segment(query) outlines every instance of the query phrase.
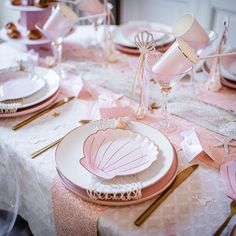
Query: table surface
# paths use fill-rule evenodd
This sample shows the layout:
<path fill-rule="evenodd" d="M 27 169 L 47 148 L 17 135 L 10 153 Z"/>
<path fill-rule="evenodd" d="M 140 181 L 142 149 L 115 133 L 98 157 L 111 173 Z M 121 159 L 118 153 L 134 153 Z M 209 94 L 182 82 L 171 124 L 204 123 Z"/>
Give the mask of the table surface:
<path fill-rule="evenodd" d="M 76 126 L 77 122 L 81 119 L 95 119 L 99 118 L 97 103 L 89 100 L 77 99 L 47 114 L 21 129 L 13 132 L 10 127 L 29 116 L 5 119 L 0 119 L 0 148 L 3 148 L 12 160 L 19 175 L 21 194 L 20 198 L 19 213 L 28 221 L 34 235 L 55 235 L 55 229 L 51 201 L 51 187 L 52 179 L 56 175 L 55 162 L 55 147 L 49 150 L 33 160 L 29 157 L 31 153 L 60 137 Z M 211 235 L 225 219 L 229 213 L 230 199 L 226 197 L 224 186 L 218 171 L 205 166 L 200 166 L 197 171 L 180 186 L 152 215 L 141 227 L 136 227 L 133 222 L 153 200 L 129 207 L 108 208 L 99 216 L 98 229 L 101 235 L 171 235 L 174 231 L 178 235 Z M 112 82 L 122 85 L 118 90 L 127 90 L 127 82 L 131 83 L 136 57 L 121 56 L 121 62 L 112 64 L 99 62 L 96 52 L 92 47 L 86 49 L 88 42 L 92 42 L 93 33 L 90 27 L 79 27 L 65 42 L 64 49 L 64 66 L 71 75 L 70 79 L 64 78 L 64 86 L 69 86 L 71 82 L 81 75 L 110 87 L 106 82 L 112 78 Z M 0 47 L 1 58 L 7 58 L 7 61 L 1 61 L 1 66 L 10 65 L 15 59 L 17 54 L 22 54 L 20 50 L 12 48 L 9 44 L 2 43 Z M 202 129 L 180 118 L 174 118 L 180 128 L 176 134 L 177 140 L 182 140 L 178 132 L 193 127 L 202 132 Z M 180 169 L 188 164 L 182 152 L 179 150 Z M 220 93 L 213 93 L 211 101 L 216 96 L 221 96 L 227 102 L 227 88 Z M 227 234 L 236 222 L 235 216 L 229 224 L 223 235 Z M 236 100 L 234 100 L 229 108 L 236 110 Z M 61 113 L 56 117 L 52 115 L 54 111 Z M 1 161 L 7 158 L 0 155 Z M 155 118 L 151 123 L 155 126 Z M 203 131 L 213 135 L 211 131 Z M 175 144 L 180 145 L 179 141 Z"/>

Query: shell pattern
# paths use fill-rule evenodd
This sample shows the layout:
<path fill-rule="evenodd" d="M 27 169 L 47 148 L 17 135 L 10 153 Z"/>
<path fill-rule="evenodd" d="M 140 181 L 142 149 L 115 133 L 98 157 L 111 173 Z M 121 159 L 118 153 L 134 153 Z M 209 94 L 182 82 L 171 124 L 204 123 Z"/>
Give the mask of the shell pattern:
<path fill-rule="evenodd" d="M 155 50 L 155 42 L 154 38 L 152 34 L 146 31 L 141 31 L 143 32 L 139 32 L 134 38 L 135 44 L 139 49 L 140 52 L 145 54 L 150 52 L 154 50 Z"/>
<path fill-rule="evenodd" d="M 100 177 L 107 179 L 111 179 L 116 176 L 129 175 L 137 173 L 142 171 L 150 166 L 152 162 L 156 160 L 159 152 L 159 148 L 150 140 L 140 134 L 133 132 L 129 130 L 117 129 L 109 129 L 104 130 L 100 130 L 92 134 L 85 140 L 83 148 L 84 153 L 84 157 L 80 159 L 80 163 L 89 171 L 93 174 Z"/>

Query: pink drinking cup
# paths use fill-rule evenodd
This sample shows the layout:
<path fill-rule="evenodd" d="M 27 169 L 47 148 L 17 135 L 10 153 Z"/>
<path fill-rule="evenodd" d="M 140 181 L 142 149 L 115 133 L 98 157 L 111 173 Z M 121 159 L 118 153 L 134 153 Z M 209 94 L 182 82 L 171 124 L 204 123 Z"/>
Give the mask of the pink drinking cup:
<path fill-rule="evenodd" d="M 48 38 L 53 41 L 57 40 L 58 38 L 62 38 L 66 36 L 70 31 L 78 20 L 78 16 L 68 7 L 64 4 L 58 4 L 51 14 L 48 19 L 45 23 L 42 29 L 42 33 Z"/>
<path fill-rule="evenodd" d="M 205 48 L 208 44 L 210 39 L 207 33 L 202 27 L 196 19 L 191 13 L 186 13 L 178 19 L 177 20 L 172 27 L 172 32 L 174 33 L 176 38 L 179 39 L 179 38 L 185 41 L 192 47 L 195 49 Z"/>

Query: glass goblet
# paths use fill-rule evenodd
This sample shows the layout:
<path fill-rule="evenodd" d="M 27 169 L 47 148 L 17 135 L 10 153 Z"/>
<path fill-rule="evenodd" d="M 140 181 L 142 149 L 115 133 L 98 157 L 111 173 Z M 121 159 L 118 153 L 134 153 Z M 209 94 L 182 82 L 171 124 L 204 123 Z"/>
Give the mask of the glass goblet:
<path fill-rule="evenodd" d="M 65 36 L 62 35 L 55 38 L 56 37 L 52 37 L 38 25 L 35 25 L 35 29 L 36 28 L 47 38 L 51 41 L 52 50 L 55 62 L 56 67 L 58 72 L 61 77 L 63 77 L 63 73 L 64 75 L 61 65 L 63 49 L 63 40 Z"/>
<path fill-rule="evenodd" d="M 205 50 L 210 46 L 211 46 L 214 41 L 215 41 L 217 37 L 217 33 L 213 31 L 207 31 L 209 37 L 209 41 L 206 43 L 199 43 L 191 41 L 187 41 L 195 50 L 197 55 L 200 56 L 203 52 Z M 197 81 L 197 66 L 195 63 L 192 68 L 190 80 L 190 85 L 194 92 L 197 93 L 199 92 L 196 87 L 195 85 L 195 81 Z"/>
<path fill-rule="evenodd" d="M 69 7 L 64 4 L 59 3 L 53 10 L 52 13 L 42 27 L 38 24 L 34 26 L 46 37 L 51 41 L 56 62 L 60 75 L 62 75 L 61 63 L 62 53 L 62 44 L 63 40 L 70 32 L 79 18 L 78 17 L 75 12 L 70 9 Z"/>
<path fill-rule="evenodd" d="M 192 70 L 192 66 L 185 70 L 185 71 L 173 74 L 169 74 L 165 73 L 165 74 L 156 73 L 151 70 L 152 66 L 150 60 L 149 60 L 148 64 L 146 61 L 145 66 L 145 76 L 149 77 L 148 80 L 156 82 L 159 86 L 162 97 L 162 107 L 161 105 L 162 111 L 162 118 L 158 128 L 164 133 L 174 132 L 172 131 L 176 130 L 176 126 L 169 121 L 168 99 L 170 93 L 171 93 L 173 86 L 174 86 L 187 74 Z M 156 55 L 158 60 L 160 58 L 160 54 L 158 52 Z M 155 59 L 151 61 L 155 62 Z"/>

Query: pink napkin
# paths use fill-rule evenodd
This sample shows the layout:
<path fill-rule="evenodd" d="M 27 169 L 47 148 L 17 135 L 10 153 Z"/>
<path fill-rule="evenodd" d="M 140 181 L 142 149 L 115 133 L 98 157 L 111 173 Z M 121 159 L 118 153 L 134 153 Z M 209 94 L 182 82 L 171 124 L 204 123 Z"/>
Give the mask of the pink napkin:
<path fill-rule="evenodd" d="M 89 97 L 93 99 L 93 101 L 98 103 L 98 107 L 100 115 L 100 118 L 114 118 L 127 116 L 129 113 L 129 107 L 128 100 L 124 98 L 123 94 L 118 94 L 102 87 L 85 80 L 84 80 L 80 77 L 79 77 L 72 81 L 74 81 L 73 86 L 70 81 L 64 81 L 61 85 L 62 93 L 68 96 L 76 96 L 77 98 L 86 99 Z"/>
<path fill-rule="evenodd" d="M 91 83 L 87 81 L 83 80 L 83 91 L 85 91 L 89 93 L 93 98 L 94 99 L 98 101 L 99 110 L 101 118 L 113 118 L 127 116 L 129 113 L 129 108 L 127 100 L 125 100 L 122 94 L 118 94 L 94 84 Z"/>
<path fill-rule="evenodd" d="M 212 147 L 212 142 L 213 141 L 209 140 L 209 136 L 207 139 L 199 136 L 193 128 L 192 130 L 188 130 L 181 133 L 181 134 L 184 138 L 184 139 L 181 144 L 181 146 L 183 150 L 185 156 L 188 160 L 190 162 L 194 159 L 195 159 L 202 162 L 207 165 L 217 169 L 219 169 L 221 162 L 220 164 L 221 161 L 215 158 L 221 156 L 220 154 L 220 150 L 215 147 Z"/>

